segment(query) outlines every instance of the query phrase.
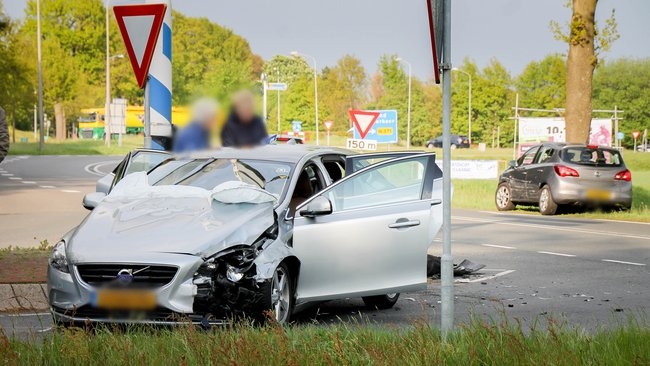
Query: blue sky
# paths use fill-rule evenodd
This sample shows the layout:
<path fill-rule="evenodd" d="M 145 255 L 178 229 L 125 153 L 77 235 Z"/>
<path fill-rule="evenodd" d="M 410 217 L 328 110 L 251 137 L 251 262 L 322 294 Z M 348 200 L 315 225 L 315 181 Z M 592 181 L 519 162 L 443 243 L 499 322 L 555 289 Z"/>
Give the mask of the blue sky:
<path fill-rule="evenodd" d="M 369 72 L 375 72 L 377 61 L 382 54 L 396 54 L 412 63 L 414 73 L 421 77 L 431 77 L 432 70 L 426 9 L 426 0 L 230 0 L 173 0 L 175 10 L 191 16 L 203 16 L 229 28 L 248 39 L 254 51 L 266 59 L 276 54 L 287 54 L 294 49 L 316 57 L 320 67 L 334 64 L 343 54 L 353 54 L 361 59 Z M 554 52 L 566 53 L 566 45 L 554 40 L 548 26 L 551 20 L 566 21 L 570 15 L 569 9 L 564 8 L 565 0 L 452 0 L 452 61 L 457 66 L 467 56 L 483 67 L 492 58 L 497 58 L 516 76 L 529 62 Z M 615 5 L 621 37 L 604 58 L 631 57 L 650 57 L 650 45 L 647 40 L 650 35 L 650 0 L 599 0 L 597 19 L 607 18 Z M 14 17 L 23 17 L 26 0 L 4 0 L 4 7 Z"/>

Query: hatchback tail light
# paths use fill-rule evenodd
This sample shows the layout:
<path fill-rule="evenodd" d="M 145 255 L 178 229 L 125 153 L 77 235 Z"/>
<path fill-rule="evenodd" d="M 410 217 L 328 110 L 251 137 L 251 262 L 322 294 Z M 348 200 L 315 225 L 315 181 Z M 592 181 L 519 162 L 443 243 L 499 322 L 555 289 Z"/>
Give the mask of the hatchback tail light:
<path fill-rule="evenodd" d="M 568 167 L 563 165 L 556 165 L 555 164 L 554 169 L 557 175 L 561 177 L 579 177 L 579 174 L 577 170 Z"/>
<path fill-rule="evenodd" d="M 628 183 L 632 179 L 630 170 L 627 170 L 627 169 L 617 173 L 614 178 L 616 180 L 628 181 Z"/>

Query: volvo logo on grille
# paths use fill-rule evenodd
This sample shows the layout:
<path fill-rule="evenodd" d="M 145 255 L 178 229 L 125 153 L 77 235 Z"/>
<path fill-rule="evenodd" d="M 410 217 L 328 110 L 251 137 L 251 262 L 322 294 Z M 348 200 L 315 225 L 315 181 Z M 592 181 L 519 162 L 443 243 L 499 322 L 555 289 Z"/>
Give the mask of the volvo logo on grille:
<path fill-rule="evenodd" d="M 134 276 L 133 277 L 132 269 L 121 269 L 118 273 L 116 277 L 117 282 L 124 285 L 130 284 L 133 280 Z"/>

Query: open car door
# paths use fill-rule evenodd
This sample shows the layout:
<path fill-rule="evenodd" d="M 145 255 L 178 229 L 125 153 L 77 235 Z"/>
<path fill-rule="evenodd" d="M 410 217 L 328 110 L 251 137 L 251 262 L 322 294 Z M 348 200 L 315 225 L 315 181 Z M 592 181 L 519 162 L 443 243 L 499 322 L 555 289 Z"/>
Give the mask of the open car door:
<path fill-rule="evenodd" d="M 125 157 L 112 172 L 98 181 L 96 187 L 97 192 L 108 194 L 119 181 L 126 175 L 136 172 L 145 171 L 147 172 L 165 160 L 171 157 L 173 155 L 169 152 L 158 150 L 138 149 L 128 153 Z"/>
<path fill-rule="evenodd" d="M 312 301 L 333 299 L 349 296 L 368 296 L 424 289 L 426 285 L 426 272 L 427 250 L 432 241 L 431 232 L 434 226 L 441 227 L 431 218 L 433 205 L 439 202 L 431 197 L 435 172 L 435 153 L 413 155 L 391 159 L 367 166 L 331 185 L 299 206 L 294 221 L 293 247 L 301 263 L 296 295 L 300 301 Z"/>

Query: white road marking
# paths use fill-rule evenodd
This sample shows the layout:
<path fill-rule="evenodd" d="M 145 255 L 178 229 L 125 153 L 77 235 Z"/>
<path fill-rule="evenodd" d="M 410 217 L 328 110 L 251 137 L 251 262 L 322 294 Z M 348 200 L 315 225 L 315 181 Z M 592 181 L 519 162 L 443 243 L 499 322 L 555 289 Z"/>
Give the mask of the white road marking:
<path fill-rule="evenodd" d="M 10 177 L 14 175 L 10 173 L 2 173 L 4 174 L 0 174 L 5 177 Z"/>
<path fill-rule="evenodd" d="M 646 266 L 646 264 L 642 263 L 631 262 L 615 260 L 608 259 L 604 259 L 601 261 L 607 262 L 623 264 L 638 266 Z"/>
<path fill-rule="evenodd" d="M 515 272 L 515 270 L 507 270 L 500 272 L 490 276 L 480 277 L 473 279 L 459 279 L 455 280 L 455 282 L 460 283 L 471 283 L 480 282 L 496 278 L 507 275 L 511 273 Z"/>
<path fill-rule="evenodd" d="M 499 245 L 489 244 L 481 244 L 482 246 L 489 247 L 504 249 L 516 249 L 515 247 Z"/>
<path fill-rule="evenodd" d="M 576 257 L 576 255 L 570 254 L 561 253 L 553 252 L 543 251 L 539 251 L 536 253 L 544 254 L 560 256 L 567 257 Z"/>
<path fill-rule="evenodd" d="M 636 235 L 627 234 L 614 232 L 591 230 L 586 229 L 570 228 L 561 227 L 553 225 L 530 224 L 520 223 L 516 223 L 498 220 L 488 219 L 483 219 L 471 217 L 452 216 L 452 219 L 464 221 L 488 223 L 500 225 L 534 228 L 547 230 L 551 229 L 555 231 L 560 231 L 594 235 L 603 236 L 609 236 L 623 238 L 628 238 L 650 240 L 650 236 Z M 522 215 L 521 217 L 526 217 Z"/>
<path fill-rule="evenodd" d="M 80 191 L 76 190 L 61 190 L 61 192 L 68 193 L 80 193 Z"/>
<path fill-rule="evenodd" d="M 52 189 L 56 188 L 55 186 L 47 185 L 41 185 L 38 187 L 46 189 Z"/>
<path fill-rule="evenodd" d="M 598 221 L 616 223 L 620 223 L 640 225 L 650 225 L 650 222 L 642 222 L 625 220 L 611 219 L 594 219 L 579 217 L 542 217 L 538 215 L 534 212 L 526 212 L 510 213 L 498 212 L 486 211 L 482 210 L 477 212 L 479 212 L 498 216 L 511 217 L 535 217 L 540 219 L 552 221 L 553 220 L 560 221 L 565 220 L 570 221 L 574 219 L 589 219 L 594 221 Z"/>
<path fill-rule="evenodd" d="M 22 181 L 23 184 L 36 184 L 36 182 L 32 181 Z"/>
<path fill-rule="evenodd" d="M 84 169 L 87 173 L 98 176 L 103 177 L 109 173 L 102 172 L 99 168 L 108 165 L 117 163 L 121 162 L 119 160 L 115 160 L 113 161 L 108 161 L 92 163 L 85 166 Z"/>
<path fill-rule="evenodd" d="M 18 177 L 9 177 L 10 180 L 22 180 L 22 178 Z"/>

